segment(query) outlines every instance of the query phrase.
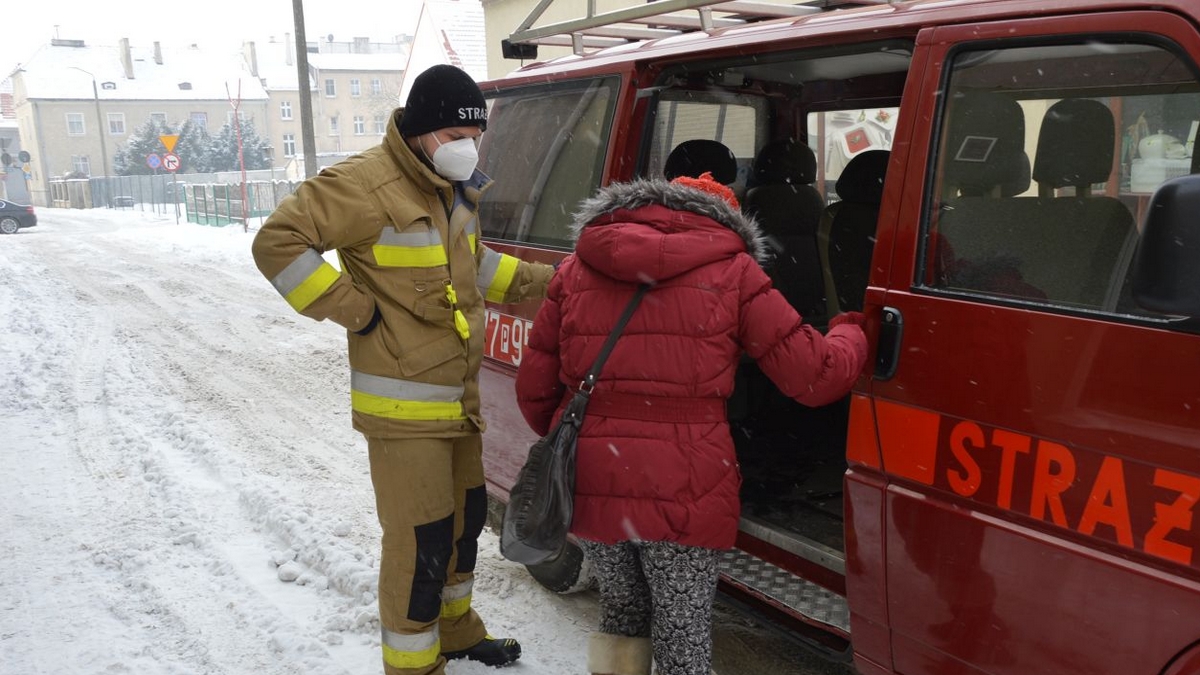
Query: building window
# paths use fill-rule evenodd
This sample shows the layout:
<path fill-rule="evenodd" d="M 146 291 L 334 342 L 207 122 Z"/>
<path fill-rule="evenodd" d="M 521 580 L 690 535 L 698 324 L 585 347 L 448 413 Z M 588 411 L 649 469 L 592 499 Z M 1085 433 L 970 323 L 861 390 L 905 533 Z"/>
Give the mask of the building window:
<path fill-rule="evenodd" d="M 123 135 L 126 133 L 125 128 L 125 118 L 124 113 L 107 113 L 108 129 L 110 135 Z"/>
<path fill-rule="evenodd" d="M 327 79 L 324 81 L 325 97 L 336 97 L 336 89 L 335 80 L 331 79 Z"/>
<path fill-rule="evenodd" d="M 339 131 L 339 119 L 336 115 L 330 117 L 329 122 L 329 131 L 330 135 L 338 135 Z"/>
<path fill-rule="evenodd" d="M 375 133 L 382 135 L 386 133 L 386 116 L 382 113 L 377 113 L 374 118 L 375 126 Z"/>
<path fill-rule="evenodd" d="M 295 134 L 283 134 L 283 155 L 290 157 L 296 155 L 296 151 Z"/>
<path fill-rule="evenodd" d="M 249 113 L 241 111 L 238 111 L 238 116 L 242 125 L 252 124 L 253 120 L 253 116 Z M 226 123 L 232 127 L 234 123 L 234 111 L 226 111 Z"/>
<path fill-rule="evenodd" d="M 150 118 L 153 123 L 158 126 L 166 126 L 168 117 L 166 113 L 158 112 L 160 113 L 151 113 Z"/>
<path fill-rule="evenodd" d="M 382 93 L 382 81 L 378 78 L 373 78 L 371 81 L 371 94 L 377 96 Z"/>
<path fill-rule="evenodd" d="M 73 171 L 84 175 L 91 176 L 90 164 L 88 156 L 72 155 L 71 159 Z"/>
<path fill-rule="evenodd" d="M 200 128 L 207 130 L 208 128 L 208 117 L 206 112 L 191 112 L 189 118 L 192 123 Z"/>
<path fill-rule="evenodd" d="M 365 134 L 365 118 L 362 116 L 354 116 L 353 120 L 354 130 L 354 135 L 361 135 Z"/>
<path fill-rule="evenodd" d="M 292 106 L 290 101 L 280 101 L 280 115 L 282 120 L 293 120 Z"/>
<path fill-rule="evenodd" d="M 80 136 L 86 133 L 84 122 L 84 117 L 82 113 L 67 113 L 66 116 L 67 131 L 68 135 Z"/>
<path fill-rule="evenodd" d="M 350 92 L 352 97 L 357 97 L 361 96 L 361 84 L 359 78 L 354 78 L 350 80 Z"/>

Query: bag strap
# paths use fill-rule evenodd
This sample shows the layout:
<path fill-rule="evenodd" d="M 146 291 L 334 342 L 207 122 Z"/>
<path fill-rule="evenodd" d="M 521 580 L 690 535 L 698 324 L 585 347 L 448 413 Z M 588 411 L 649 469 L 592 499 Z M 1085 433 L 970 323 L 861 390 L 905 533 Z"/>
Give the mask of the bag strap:
<path fill-rule="evenodd" d="M 624 329 L 643 297 L 650 288 L 649 284 L 641 284 L 625 308 L 603 346 L 596 359 L 580 386 L 580 391 L 589 394 L 594 387 L 603 366 L 610 354 L 618 338 Z"/>

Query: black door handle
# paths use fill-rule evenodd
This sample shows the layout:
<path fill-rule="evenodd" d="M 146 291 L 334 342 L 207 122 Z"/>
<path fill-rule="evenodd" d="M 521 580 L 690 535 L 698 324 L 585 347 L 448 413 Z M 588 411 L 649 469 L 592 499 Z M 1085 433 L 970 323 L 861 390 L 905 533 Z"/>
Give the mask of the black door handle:
<path fill-rule="evenodd" d="M 893 377 L 898 366 L 903 329 L 903 318 L 900 310 L 890 307 L 884 307 L 882 311 L 881 324 L 876 359 L 874 378 L 878 380 L 887 380 Z"/>

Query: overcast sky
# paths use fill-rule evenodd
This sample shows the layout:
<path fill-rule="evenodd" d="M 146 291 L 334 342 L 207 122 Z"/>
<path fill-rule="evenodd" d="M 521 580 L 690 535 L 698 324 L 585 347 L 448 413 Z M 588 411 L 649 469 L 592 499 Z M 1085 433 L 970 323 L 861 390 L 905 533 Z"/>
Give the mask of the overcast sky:
<path fill-rule="evenodd" d="M 116 45 L 121 37 L 128 37 L 134 44 L 147 45 L 156 40 L 166 45 L 237 45 L 244 40 L 264 40 L 273 35 L 282 40 L 285 33 L 294 33 L 293 0 L 197 0 L 187 3 L 162 0 L 62 0 L 55 2 L 40 0 L 3 0 L 8 10 L 0 21 L 4 36 L 0 41 L 0 79 L 9 74 L 16 65 L 29 59 L 39 46 L 53 38 L 82 39 L 89 44 Z M 303 0 L 307 40 L 313 41 L 333 34 L 336 41 L 347 41 L 356 36 L 382 40 L 414 31 L 422 0 Z"/>

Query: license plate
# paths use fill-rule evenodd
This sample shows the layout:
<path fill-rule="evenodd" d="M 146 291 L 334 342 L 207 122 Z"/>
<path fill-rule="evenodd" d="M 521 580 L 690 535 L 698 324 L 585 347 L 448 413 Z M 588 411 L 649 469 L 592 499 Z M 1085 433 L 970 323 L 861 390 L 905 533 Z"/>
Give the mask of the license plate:
<path fill-rule="evenodd" d="M 520 365 L 533 321 L 490 310 L 485 311 L 486 325 L 485 357 L 514 366 Z"/>

